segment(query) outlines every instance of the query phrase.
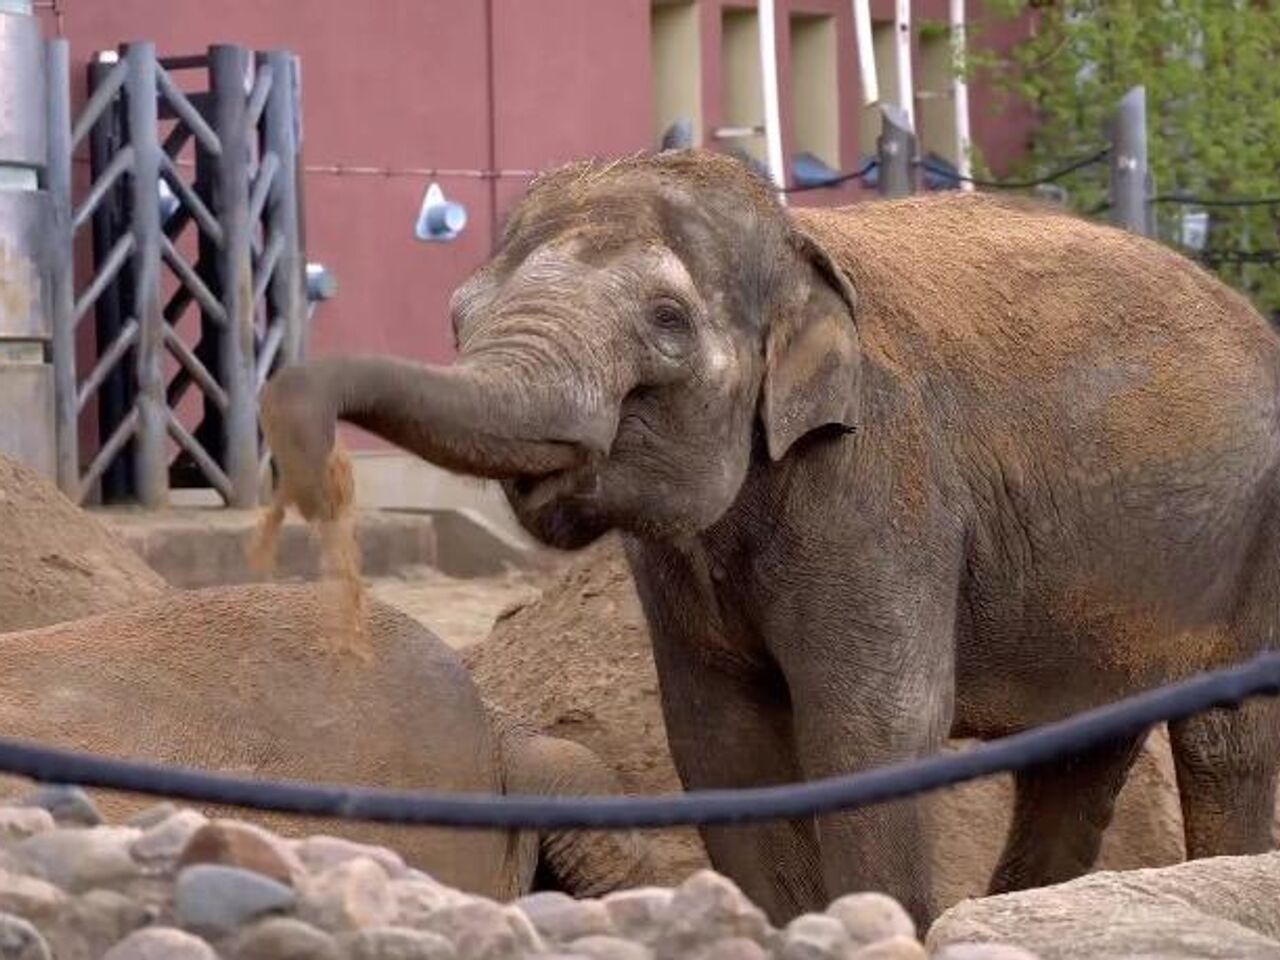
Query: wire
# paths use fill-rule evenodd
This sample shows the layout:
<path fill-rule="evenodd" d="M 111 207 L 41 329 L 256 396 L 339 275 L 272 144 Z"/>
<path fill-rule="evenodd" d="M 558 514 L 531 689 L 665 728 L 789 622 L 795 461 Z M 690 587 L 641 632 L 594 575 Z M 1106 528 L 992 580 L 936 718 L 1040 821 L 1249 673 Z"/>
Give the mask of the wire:
<path fill-rule="evenodd" d="M 1214 207 L 1236 207 L 1275 206 L 1280 205 L 1280 196 L 1249 198 L 1228 198 L 1218 199 L 1197 197 L 1177 194 L 1171 195 L 1161 195 L 1151 198 L 1148 202 L 1154 204 L 1175 204 Z"/>
<path fill-rule="evenodd" d="M 878 160 L 874 158 L 869 160 L 861 167 L 853 171 L 840 174 L 824 180 L 818 183 L 799 185 L 781 188 L 779 192 L 789 194 L 832 188 L 853 180 L 861 180 L 874 169 L 878 166 Z"/>
<path fill-rule="evenodd" d="M 1025 189 L 1052 183 L 1074 172 L 1099 162 L 1109 155 L 1110 147 L 1099 149 L 1093 154 L 1073 162 L 1047 175 L 1036 179 L 1024 181 L 1000 181 L 980 179 L 961 175 L 949 169 L 932 164 L 926 160 L 915 161 L 917 165 L 935 175 L 956 182 L 966 182 L 979 186 L 997 189 Z"/>
<path fill-rule="evenodd" d="M 1136 736 L 1160 722 L 1180 719 L 1210 708 L 1236 706 L 1249 696 L 1280 694 L 1280 653 L 1265 653 L 1244 664 L 1200 675 L 1050 724 L 963 751 L 812 782 L 736 790 L 716 790 L 658 797 L 544 797 L 449 793 L 428 793 L 256 780 L 105 757 L 0 738 L 0 770 L 48 783 L 68 783 L 210 803 L 317 816 L 478 829 L 635 829 L 690 824 L 724 824 L 800 818 L 899 799 L 992 774 L 1030 768 L 1125 737 Z"/>

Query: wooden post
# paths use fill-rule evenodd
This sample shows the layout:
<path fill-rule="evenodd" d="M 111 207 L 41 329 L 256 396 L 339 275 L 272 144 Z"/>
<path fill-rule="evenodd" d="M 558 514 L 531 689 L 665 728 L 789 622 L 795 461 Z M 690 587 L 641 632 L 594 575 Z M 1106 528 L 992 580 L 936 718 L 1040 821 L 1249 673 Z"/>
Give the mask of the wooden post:
<path fill-rule="evenodd" d="M 271 51 L 260 60 L 272 70 L 272 84 L 264 115 L 264 136 L 266 149 L 278 156 L 279 166 L 265 212 L 270 232 L 284 238 L 283 252 L 274 272 L 269 289 L 269 320 L 283 324 L 281 364 L 295 364 L 302 358 L 303 330 L 306 319 L 305 266 L 300 240 L 297 190 L 298 165 L 295 132 L 295 90 L 292 55 L 286 51 Z"/>
<path fill-rule="evenodd" d="M 1137 85 L 1128 91 L 1120 100 L 1111 124 L 1110 183 L 1111 219 L 1115 224 L 1138 234 L 1146 235 L 1149 231 L 1147 184 L 1149 179 L 1148 166 L 1145 88 Z"/>
<path fill-rule="evenodd" d="M 915 192 L 913 161 L 916 150 L 916 141 L 905 111 L 896 105 L 884 103 L 880 106 L 882 117 L 882 132 L 878 140 L 878 180 L 880 193 L 887 198 L 903 197 Z"/>
<path fill-rule="evenodd" d="M 234 44 L 209 47 L 210 92 L 214 127 L 222 148 L 214 179 L 213 211 L 222 227 L 223 241 L 217 264 L 221 300 L 227 321 L 220 338 L 220 371 L 229 401 L 224 419 L 225 468 L 232 490 L 230 507 L 247 508 L 257 505 L 257 427 L 254 361 L 254 331 L 249 210 L 249 149 L 246 82 L 249 64 L 247 50 Z"/>
<path fill-rule="evenodd" d="M 131 224 L 134 242 L 132 281 L 134 307 L 139 325 L 139 339 L 135 350 L 136 366 L 138 425 L 134 440 L 136 492 L 141 505 L 152 510 L 167 505 L 169 489 L 167 463 L 167 412 L 163 366 L 163 320 L 160 287 L 160 217 L 158 183 L 160 147 L 157 124 L 157 67 L 154 43 L 141 42 L 126 45 L 124 55 L 129 67 L 125 87 L 128 104 L 128 137 L 134 151 L 134 167 L 131 179 Z"/>
<path fill-rule="evenodd" d="M 75 344 L 73 234 L 71 218 L 71 142 L 69 48 L 66 39 L 53 39 L 46 44 L 48 157 L 46 175 L 52 215 L 50 224 L 49 265 L 51 276 L 52 363 L 54 368 L 57 482 L 63 494 L 74 501 L 79 498 L 78 417 Z"/>

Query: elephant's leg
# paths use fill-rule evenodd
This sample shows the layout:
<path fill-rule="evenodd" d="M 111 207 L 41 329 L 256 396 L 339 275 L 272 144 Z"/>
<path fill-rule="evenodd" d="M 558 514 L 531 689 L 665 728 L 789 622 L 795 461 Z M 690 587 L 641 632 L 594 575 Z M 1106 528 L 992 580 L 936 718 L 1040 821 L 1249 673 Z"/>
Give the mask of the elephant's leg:
<path fill-rule="evenodd" d="M 1277 734 L 1277 704 L 1258 700 L 1235 710 L 1212 710 L 1169 725 L 1183 815 L 1188 858 L 1259 853 L 1271 849 L 1280 740 Z"/>
<path fill-rule="evenodd" d="M 1145 739 L 1146 733 L 1048 764 L 1015 774 L 1015 799 L 1013 819 L 1004 848 L 990 884 L 990 893 L 995 894 L 1063 882 L 1087 872 L 1096 861 L 1104 833 L 1111 820 L 1117 797 Z"/>

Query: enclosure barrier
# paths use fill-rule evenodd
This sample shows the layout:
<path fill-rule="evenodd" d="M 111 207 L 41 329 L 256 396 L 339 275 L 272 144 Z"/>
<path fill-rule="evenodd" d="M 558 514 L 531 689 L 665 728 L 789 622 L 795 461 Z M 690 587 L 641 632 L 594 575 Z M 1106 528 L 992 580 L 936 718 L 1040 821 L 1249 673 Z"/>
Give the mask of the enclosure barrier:
<path fill-rule="evenodd" d="M 731 824 L 807 817 L 899 799 L 994 774 L 1025 770 L 1212 708 L 1236 707 L 1251 695 L 1280 695 L 1280 653 L 1265 653 L 1242 665 L 1210 672 L 968 750 L 831 778 L 794 784 L 643 798 L 611 796 L 544 797 L 403 791 L 261 780 L 212 774 L 186 768 L 116 759 L 0 738 L 0 771 L 48 783 L 71 784 L 269 811 L 358 820 L 477 829 L 593 829 L 618 830 L 686 825 Z"/>

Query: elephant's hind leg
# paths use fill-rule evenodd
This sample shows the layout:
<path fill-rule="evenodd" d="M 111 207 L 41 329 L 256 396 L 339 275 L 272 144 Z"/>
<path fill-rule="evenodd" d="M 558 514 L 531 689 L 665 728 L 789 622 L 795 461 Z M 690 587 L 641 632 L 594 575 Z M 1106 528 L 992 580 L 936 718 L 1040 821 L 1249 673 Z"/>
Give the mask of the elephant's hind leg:
<path fill-rule="evenodd" d="M 1115 800 L 1144 741 L 1146 733 L 1016 774 L 1013 821 L 1003 851 L 989 887 L 992 894 L 1064 882 L 1088 871 L 1097 859 L 1103 835 L 1114 813 Z"/>
<path fill-rule="evenodd" d="M 1280 738 L 1277 734 L 1277 704 L 1270 701 L 1255 701 L 1235 710 L 1213 710 L 1169 725 L 1182 808 L 1188 858 L 1259 853 L 1271 849 Z"/>

